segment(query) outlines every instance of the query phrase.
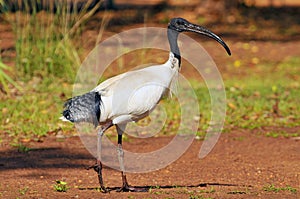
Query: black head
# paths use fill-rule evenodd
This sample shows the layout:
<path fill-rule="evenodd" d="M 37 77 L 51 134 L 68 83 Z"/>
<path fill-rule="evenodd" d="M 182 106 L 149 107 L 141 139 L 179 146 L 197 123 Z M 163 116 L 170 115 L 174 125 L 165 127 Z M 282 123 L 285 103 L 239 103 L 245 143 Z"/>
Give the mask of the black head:
<path fill-rule="evenodd" d="M 173 18 L 169 23 L 168 28 L 178 32 L 181 32 L 186 31 L 186 25 L 191 23 L 188 22 L 188 21 L 182 18 Z"/>
<path fill-rule="evenodd" d="M 68 109 L 65 109 L 62 114 L 65 118 L 65 119 L 70 121 L 71 122 L 75 122 L 74 117 L 72 112 Z M 69 106 L 67 107 L 69 108 Z"/>
<path fill-rule="evenodd" d="M 172 18 L 168 26 L 168 29 L 170 29 L 179 33 L 184 32 L 192 32 L 207 36 L 215 40 L 221 44 L 225 49 L 230 56 L 231 54 L 230 50 L 229 48 L 225 42 L 218 36 L 214 33 L 207 29 L 203 27 L 189 22 L 185 19 L 181 18 Z"/>

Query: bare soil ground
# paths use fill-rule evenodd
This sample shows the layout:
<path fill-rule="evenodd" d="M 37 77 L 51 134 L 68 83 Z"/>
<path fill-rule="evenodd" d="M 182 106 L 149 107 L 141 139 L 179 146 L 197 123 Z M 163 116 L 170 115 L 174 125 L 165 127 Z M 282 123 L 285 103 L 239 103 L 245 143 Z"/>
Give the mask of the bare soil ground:
<path fill-rule="evenodd" d="M 91 170 L 86 170 L 85 167 L 92 165 L 95 161 L 83 145 L 77 136 L 67 138 L 58 141 L 55 136 L 46 137 L 42 142 L 33 142 L 26 145 L 33 149 L 27 153 L 22 153 L 11 147 L 3 144 L 0 149 L 0 167 L 1 183 L 0 188 L 1 198 L 94 198 L 187 198 L 194 196 L 217 198 L 299 198 L 300 172 L 299 158 L 300 151 L 299 140 L 291 138 L 269 138 L 257 131 L 236 130 L 230 133 L 224 133 L 211 153 L 203 159 L 197 158 L 202 141 L 195 140 L 191 146 L 180 159 L 163 169 L 153 172 L 141 174 L 127 174 L 129 183 L 136 186 L 153 187 L 148 193 L 118 193 L 114 191 L 105 194 L 97 191 L 98 181 L 96 173 Z M 159 137 L 147 139 L 130 139 L 130 143 L 125 141 L 124 146 L 127 150 L 137 151 L 150 150 L 160 148 L 168 143 L 173 137 Z M 121 182 L 120 172 L 104 167 L 103 172 L 106 186 L 113 188 L 120 187 Z M 297 193 L 286 191 L 273 192 L 263 190 L 264 187 L 272 184 L 276 187 L 284 187 L 289 186 L 299 189 Z M 53 187 L 56 180 L 62 180 L 67 182 L 70 189 L 66 192 L 56 192 Z M 300 128 L 285 129 L 290 133 L 299 132 Z"/>

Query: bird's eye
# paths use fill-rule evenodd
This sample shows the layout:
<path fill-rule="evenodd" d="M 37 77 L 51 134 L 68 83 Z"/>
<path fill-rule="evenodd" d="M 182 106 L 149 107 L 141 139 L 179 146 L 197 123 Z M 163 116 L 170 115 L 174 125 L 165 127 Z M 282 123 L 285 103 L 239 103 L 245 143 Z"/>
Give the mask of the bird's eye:
<path fill-rule="evenodd" d="M 184 22 L 182 21 L 176 21 L 176 25 L 178 25 L 179 26 L 184 24 Z"/>

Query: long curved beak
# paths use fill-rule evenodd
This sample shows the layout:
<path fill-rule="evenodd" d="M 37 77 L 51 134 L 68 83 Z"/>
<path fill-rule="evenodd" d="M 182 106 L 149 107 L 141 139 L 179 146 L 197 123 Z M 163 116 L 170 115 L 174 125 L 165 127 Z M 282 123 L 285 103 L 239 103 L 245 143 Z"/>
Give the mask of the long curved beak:
<path fill-rule="evenodd" d="M 219 43 L 224 47 L 228 54 L 229 55 L 231 55 L 231 52 L 229 48 L 225 42 L 217 35 L 209 30 L 201 26 L 190 23 L 189 24 L 185 24 L 184 32 L 185 31 L 193 32 L 207 36 L 215 40 Z"/>

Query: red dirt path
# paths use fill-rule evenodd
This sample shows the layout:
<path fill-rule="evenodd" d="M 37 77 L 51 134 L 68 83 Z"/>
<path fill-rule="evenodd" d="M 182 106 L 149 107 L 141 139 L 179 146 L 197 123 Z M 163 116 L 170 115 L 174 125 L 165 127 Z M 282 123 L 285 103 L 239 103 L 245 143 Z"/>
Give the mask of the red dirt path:
<path fill-rule="evenodd" d="M 5 145 L 0 148 L 0 173 L 1 177 L 0 194 L 1 198 L 52 198 L 56 197 L 63 198 L 168 198 L 188 198 L 192 196 L 199 196 L 217 198 L 299 198 L 300 172 L 300 155 L 299 140 L 291 138 L 270 138 L 260 134 L 264 131 L 251 131 L 237 130 L 230 133 L 224 133 L 211 153 L 203 159 L 197 158 L 202 141 L 195 140 L 191 146 L 181 158 L 165 168 L 158 171 L 142 174 L 128 174 L 129 183 L 136 186 L 150 186 L 157 187 L 146 193 L 118 193 L 114 191 L 107 194 L 101 193 L 95 189 L 98 185 L 97 176 L 93 170 L 85 170 L 85 167 L 93 164 L 95 160 L 84 147 L 77 136 L 58 141 L 54 136 L 47 137 L 42 143 L 35 142 L 26 144 L 34 150 L 24 153 L 19 153 L 16 149 Z M 159 148 L 169 142 L 172 137 L 160 137 L 147 139 L 130 139 L 130 142 L 125 142 L 124 147 L 129 150 L 137 151 L 147 149 Z M 121 183 L 120 172 L 105 167 L 103 171 L 106 187 L 119 187 Z M 263 187 L 272 184 L 279 188 L 289 186 L 299 189 L 297 193 L 286 191 L 272 192 L 263 190 Z M 53 187 L 55 180 L 65 180 L 70 188 L 66 193 L 56 192 Z M 299 128 L 285 129 L 290 133 L 299 132 Z M 25 194 L 21 195 L 21 191 L 28 188 Z"/>

